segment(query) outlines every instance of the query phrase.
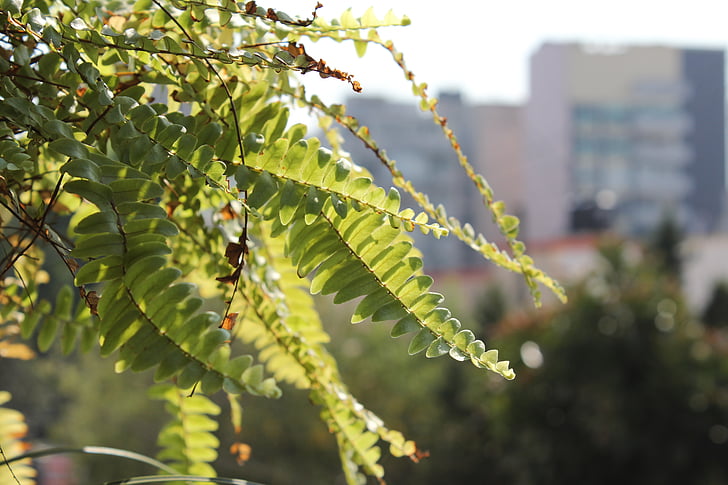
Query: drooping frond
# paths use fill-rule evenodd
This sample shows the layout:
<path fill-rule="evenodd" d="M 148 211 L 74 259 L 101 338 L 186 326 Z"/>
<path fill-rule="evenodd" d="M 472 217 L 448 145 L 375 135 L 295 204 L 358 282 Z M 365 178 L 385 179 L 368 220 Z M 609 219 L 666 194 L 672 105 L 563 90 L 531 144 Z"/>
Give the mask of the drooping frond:
<path fill-rule="evenodd" d="M 335 294 L 334 303 L 342 303 L 363 296 L 352 317 L 352 323 L 371 317 L 373 321 L 396 320 L 393 336 L 416 332 L 409 349 L 412 354 L 427 350 L 430 357 L 448 354 L 458 360 L 470 360 L 474 365 L 492 370 L 510 378 L 514 375 L 506 362 L 498 362 L 496 351 L 487 351 L 483 342 L 476 339 L 469 330 L 461 330 L 460 323 L 446 308 L 440 307 L 442 296 L 429 290 L 433 280 L 421 272 L 422 263 L 405 231 L 419 225 L 424 230 L 442 230 L 437 226 L 426 225 L 425 218 L 417 217 L 408 209 L 400 211 L 400 200 L 396 189 L 388 192 L 374 186 L 370 179 L 353 175 L 346 161 L 331 163 L 326 152 L 318 150 L 309 163 L 303 165 L 311 174 L 301 174 L 305 181 L 293 182 L 301 170 L 288 164 L 301 159 L 286 152 L 267 160 L 266 170 L 254 170 L 247 166 L 237 167 L 235 174 L 238 188 L 251 191 L 247 200 L 251 209 L 260 211 L 262 216 L 273 220 L 272 235 L 285 234 L 287 243 L 287 255 L 302 278 L 315 272 L 311 282 L 311 293 Z M 315 172 L 316 164 L 321 164 L 321 173 Z M 281 145 L 287 145 L 287 138 L 280 138 Z M 252 157 L 246 155 L 249 164 Z"/>
<path fill-rule="evenodd" d="M 230 358 L 229 331 L 219 328 L 222 318 L 214 312 L 198 312 L 204 301 L 192 294 L 194 287 L 188 283 L 178 281 L 182 274 L 180 270 L 168 264 L 167 257 L 170 251 L 166 238 L 178 235 L 177 226 L 167 218 L 164 209 L 149 201 L 162 196 L 163 189 L 142 172 L 101 156 L 95 156 L 96 161 L 75 159 L 85 174 L 99 173 L 98 181 L 90 179 L 77 179 L 66 183 L 65 189 L 93 202 L 99 210 L 79 221 L 75 229 L 79 235 L 71 255 L 89 260 L 76 272 L 75 283 L 79 287 L 102 282 L 106 283 L 97 307 L 100 323 L 101 355 L 108 355 L 119 348 L 118 371 L 128 368 L 139 370 L 156 367 L 155 379 L 162 380 L 175 377 L 180 388 L 188 388 L 201 381 L 202 392 L 214 392 L 225 386 L 229 392 L 250 392 L 271 396 L 280 392 L 272 380 L 256 381 L 249 377 L 252 358 L 246 355 Z M 135 176 L 115 177 L 120 169 Z"/>

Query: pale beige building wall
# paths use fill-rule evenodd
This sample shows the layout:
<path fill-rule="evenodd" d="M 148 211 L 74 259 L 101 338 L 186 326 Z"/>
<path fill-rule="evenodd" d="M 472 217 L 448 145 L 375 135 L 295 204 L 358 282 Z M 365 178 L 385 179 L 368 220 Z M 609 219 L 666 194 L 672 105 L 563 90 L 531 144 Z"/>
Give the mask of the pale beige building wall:
<path fill-rule="evenodd" d="M 654 207 L 664 198 L 664 205 L 678 205 L 687 186 L 687 177 L 681 177 L 679 165 L 689 162 L 682 154 L 687 149 L 681 141 L 685 129 L 681 119 L 660 120 L 649 117 L 635 119 L 620 125 L 617 121 L 610 124 L 609 140 L 622 137 L 631 150 L 617 153 L 591 153 L 576 164 L 575 140 L 584 140 L 575 131 L 581 129 L 572 117 L 575 107 L 627 109 L 643 107 L 647 115 L 664 107 L 667 112 L 680 110 L 685 92 L 681 51 L 672 47 L 656 46 L 593 46 L 573 43 L 559 44 L 546 43 L 532 55 L 530 66 L 530 97 L 525 108 L 526 152 L 523 173 L 526 187 L 525 234 L 527 240 L 539 242 L 563 237 L 570 233 L 572 209 L 585 200 L 596 196 L 600 191 L 616 195 L 618 201 L 625 202 L 641 197 L 649 199 Z M 649 152 L 664 151 L 665 170 L 658 175 L 668 174 L 674 178 L 662 184 L 649 184 L 648 167 L 642 169 L 645 173 L 632 175 L 630 165 L 641 165 L 624 156 Z M 647 218 L 657 218 L 645 208 L 644 214 L 620 213 L 613 223 L 627 232 Z M 633 138 L 654 132 L 664 142 Z M 583 181 L 585 168 L 592 171 L 594 180 Z M 679 205 L 677 213 L 685 212 Z"/>
<path fill-rule="evenodd" d="M 644 80 L 671 79 L 676 81 L 680 79 L 682 70 L 681 57 L 677 49 L 661 46 L 645 46 L 617 47 L 570 44 L 564 47 L 567 52 L 568 86 L 568 97 L 574 102 L 583 102 L 626 103 L 632 100 L 635 85 Z"/>
<path fill-rule="evenodd" d="M 478 130 L 474 137 L 474 157 L 472 162 L 476 171 L 484 176 L 493 189 L 495 198 L 505 202 L 507 213 L 521 217 L 523 213 L 524 199 L 523 173 L 524 151 L 523 111 L 522 106 L 489 104 L 490 105 L 478 105 L 473 108 L 473 121 Z M 488 211 L 477 211 L 479 218 L 476 222 L 479 228 L 483 228 L 490 239 L 501 239 L 492 224 Z"/>

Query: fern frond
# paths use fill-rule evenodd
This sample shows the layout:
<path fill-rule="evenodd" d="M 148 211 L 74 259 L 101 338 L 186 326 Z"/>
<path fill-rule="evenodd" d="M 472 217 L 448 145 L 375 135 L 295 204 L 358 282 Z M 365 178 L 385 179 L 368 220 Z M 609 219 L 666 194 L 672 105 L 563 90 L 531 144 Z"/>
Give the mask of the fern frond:
<path fill-rule="evenodd" d="M 90 310 L 83 300 L 79 300 L 73 309 L 73 296 L 71 286 L 65 285 L 58 290 L 54 306 L 43 300 L 23 320 L 21 324 L 21 331 L 24 338 L 29 338 L 37 329 L 37 337 L 38 349 L 43 352 L 47 351 L 56 340 L 60 340 L 61 350 L 64 355 L 71 354 L 79 345 L 81 352 L 87 352 L 95 345 L 98 326 L 93 317 Z M 87 297 L 94 298 L 94 294 Z"/>
<path fill-rule="evenodd" d="M 63 355 L 68 355 L 80 344 L 81 351 L 88 351 L 93 347 L 96 335 L 96 327 L 88 307 L 81 301 L 73 304 L 73 289 L 66 284 L 59 288 L 53 305 L 48 301 L 37 297 L 37 281 L 42 281 L 45 275 L 40 269 L 39 259 L 23 258 L 25 262 L 14 265 L 15 272 L 19 275 L 26 272 L 33 274 L 35 278 L 29 278 L 27 282 L 18 276 L 7 276 L 0 287 L 0 357 L 8 358 L 33 359 L 36 353 L 25 344 L 17 341 L 18 337 L 28 340 L 35 336 L 37 343 L 37 349 L 41 352 L 46 352 L 59 339 Z M 85 297 L 93 298 L 93 294 Z"/>
<path fill-rule="evenodd" d="M 100 319 L 101 353 L 106 356 L 119 348 L 118 370 L 130 369 L 141 370 L 156 366 L 158 380 L 176 377 L 180 387 L 187 388 L 200 381 L 203 392 L 213 392 L 224 386 L 230 392 L 250 392 L 274 397 L 280 393 L 273 380 L 257 380 L 257 372 L 249 368 L 253 359 L 249 356 L 230 358 L 229 332 L 219 327 L 221 317 L 213 312 L 197 312 L 203 301 L 191 295 L 194 286 L 178 281 L 182 271 L 167 265 L 167 239 L 177 234 L 177 226 L 166 218 L 166 211 L 148 201 L 164 194 L 161 186 L 138 171 L 137 178 L 116 178 L 109 182 L 78 178 L 65 184 L 65 191 L 77 194 L 94 203 L 99 210 L 77 223 L 84 233 L 78 238 L 71 255 L 89 260 L 76 272 L 75 283 L 80 287 L 95 283 L 106 282 L 97 307 Z M 129 169 L 129 167 L 99 155 L 94 157 L 99 164 L 86 158 L 87 173 Z M 95 224 L 100 220 L 111 220 L 114 224 Z M 91 232 L 96 227 L 104 232 Z"/>
<path fill-rule="evenodd" d="M 439 306 L 443 301 L 442 295 L 429 291 L 433 279 L 421 273 L 422 261 L 412 250 L 412 243 L 399 231 L 391 227 L 381 215 L 365 214 L 359 217 L 342 219 L 330 205 L 325 207 L 320 225 L 323 235 L 340 241 L 339 249 L 322 261 L 312 279 L 311 288 L 313 292 L 335 293 L 334 302 L 338 303 L 364 296 L 357 306 L 352 317 L 352 322 L 356 323 L 370 317 L 372 321 L 397 320 L 392 332 L 394 337 L 416 332 L 409 345 L 409 353 L 414 354 L 427 350 L 428 357 L 436 357 L 449 353 L 455 360 L 470 360 L 475 366 L 492 370 L 511 380 L 515 375 L 506 361 L 497 361 L 497 350 L 486 351 L 484 342 L 475 339 L 471 331 L 461 329 L 460 322 L 446 309 Z M 288 234 L 289 248 L 303 243 L 294 228 Z M 316 236 L 308 234 L 319 242 L 305 245 L 315 253 L 319 244 L 323 244 Z M 328 265 L 327 261 L 339 263 L 333 266 Z"/>
<path fill-rule="evenodd" d="M 28 445 L 24 440 L 28 429 L 23 413 L 3 406 L 11 399 L 11 395 L 5 391 L 0 391 L 0 449 L 2 453 L 2 463 L 0 463 L 0 485 L 16 485 L 20 482 L 24 485 L 34 485 L 37 472 L 33 467 L 29 458 L 8 464 L 5 461 L 21 454 L 27 449 Z"/>
<path fill-rule="evenodd" d="M 358 322 L 370 317 L 373 321 L 398 320 L 392 332 L 396 336 L 417 331 L 408 350 L 412 355 L 428 349 L 427 356 L 434 357 L 448 353 L 457 360 L 469 360 L 476 366 L 494 371 L 510 379 L 515 376 L 507 361 L 498 362 L 496 350 L 487 351 L 483 342 L 475 339 L 471 331 L 461 330 L 459 321 L 451 316 L 450 311 L 440 307 L 442 296 L 428 291 L 433 279 L 421 273 L 422 262 L 418 255 L 413 254 L 412 243 L 407 240 L 392 213 L 398 213 L 399 197 L 386 196 L 384 190 L 368 185 L 364 192 L 348 204 L 326 191 L 327 186 L 348 182 L 349 171 L 340 171 L 337 165 L 332 165 L 324 154 L 323 170 L 317 172 L 311 168 L 321 158 L 320 151 L 318 157 L 304 166 L 313 173 L 304 175 L 313 185 L 305 195 L 302 190 L 293 200 L 301 200 L 283 210 L 285 188 L 279 189 L 277 177 L 266 171 L 255 172 L 246 166 L 238 167 L 235 173 L 238 189 L 249 190 L 248 205 L 274 221 L 272 234 L 286 233 L 287 254 L 302 278 L 316 270 L 310 286 L 313 293 L 335 293 L 334 302 L 341 303 L 360 297 L 365 297 L 356 308 L 351 322 Z M 277 166 L 285 166 L 289 158 L 282 155 Z M 349 205 L 355 208 L 350 214 Z"/>
<path fill-rule="evenodd" d="M 23 304 L 27 296 L 24 299 L 23 290 L 18 283 L 9 283 L 13 279 L 7 277 L 0 289 L 0 356 L 4 358 L 13 358 L 27 360 L 35 358 L 35 352 L 25 344 L 18 341 L 18 337 L 25 337 L 22 325 L 29 321 L 32 325 L 34 320 L 40 319 L 41 313 L 36 317 L 34 312 L 27 312 L 27 306 Z M 48 305 L 38 302 L 36 306 L 47 310 Z"/>
<path fill-rule="evenodd" d="M 169 384 L 159 384 L 149 390 L 150 397 L 165 401 L 165 408 L 172 418 L 163 428 L 158 437 L 158 444 L 162 449 L 156 458 L 167 463 L 179 473 L 187 473 L 203 477 L 213 477 L 217 474 L 211 465 L 218 457 L 219 440 L 214 434 L 218 427 L 218 422 L 213 417 L 220 414 L 220 408 L 207 397 L 199 393 L 191 394 L 190 389 L 184 390 Z"/>
<path fill-rule="evenodd" d="M 394 227 L 401 226 L 408 231 L 412 231 L 417 227 L 424 233 L 432 232 L 437 238 L 448 235 L 448 230 L 437 224 L 429 223 L 426 213 L 417 214 L 407 209 L 400 211 L 400 194 L 394 189 L 387 192 L 374 186 L 370 177 L 357 174 L 363 171 L 346 160 L 333 161 L 329 150 L 320 148 L 320 142 L 315 138 L 298 140 L 292 147 L 287 137 L 277 138 L 272 147 L 265 145 L 265 138 L 254 133 L 247 136 L 246 140 L 255 139 L 256 147 L 263 150 L 262 154 L 251 150 L 246 155 L 246 165 L 237 168 L 234 174 L 239 190 L 251 189 L 251 194 L 247 202 L 251 208 L 256 209 L 275 194 L 280 198 L 278 217 L 283 225 L 288 224 L 299 206 L 305 206 L 309 220 L 316 217 L 324 203 L 329 199 L 339 214 L 345 217 L 351 207 L 354 211 L 368 211 L 384 214 Z M 252 189 L 260 177 L 262 181 L 261 188 Z"/>

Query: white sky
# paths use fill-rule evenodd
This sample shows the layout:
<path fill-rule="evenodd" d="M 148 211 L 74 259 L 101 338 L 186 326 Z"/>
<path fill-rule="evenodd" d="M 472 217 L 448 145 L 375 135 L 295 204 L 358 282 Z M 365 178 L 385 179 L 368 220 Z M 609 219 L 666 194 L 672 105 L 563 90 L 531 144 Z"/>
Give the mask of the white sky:
<path fill-rule="evenodd" d="M 419 82 L 428 82 L 432 96 L 442 89 L 460 89 L 469 101 L 522 102 L 527 95 L 528 57 L 544 41 L 574 41 L 578 42 L 660 44 L 728 49 L 728 3 L 723 0 L 531 0 L 388 0 L 321 0 L 320 16 L 330 20 L 351 6 L 358 18 L 371 4 L 380 18 L 391 8 L 398 15 L 406 14 L 412 21 L 410 26 L 381 29 L 382 38 L 393 40 Z M 363 62 L 357 58 L 352 44 L 339 45 L 320 42 L 307 46 L 308 53 L 326 60 L 330 66 L 352 73 L 364 88 L 364 95 L 382 95 L 401 99 L 411 95 L 410 88 L 384 48 L 369 51 Z M 352 92 L 342 83 L 333 79 L 321 80 L 313 73 L 303 78 L 310 93 L 317 93 L 327 101 L 338 101 Z M 292 15 L 309 17 L 316 0 L 262 0 L 257 3 L 264 7 L 272 6 Z"/>

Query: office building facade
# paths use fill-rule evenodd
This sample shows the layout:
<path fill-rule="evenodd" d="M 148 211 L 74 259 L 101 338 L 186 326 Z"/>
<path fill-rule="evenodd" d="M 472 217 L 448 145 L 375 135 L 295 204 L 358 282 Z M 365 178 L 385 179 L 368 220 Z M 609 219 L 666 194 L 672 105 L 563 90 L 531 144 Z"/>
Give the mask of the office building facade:
<path fill-rule="evenodd" d="M 725 194 L 725 137 L 724 52 L 716 50 L 681 49 L 661 46 L 597 47 L 575 44 L 545 44 L 531 57 L 530 92 L 524 115 L 526 150 L 524 170 L 525 212 L 524 226 L 527 239 L 536 241 L 553 239 L 577 232 L 610 229 L 627 236 L 641 236 L 650 232 L 662 217 L 672 217 L 691 233 L 711 232 L 720 220 Z"/>

